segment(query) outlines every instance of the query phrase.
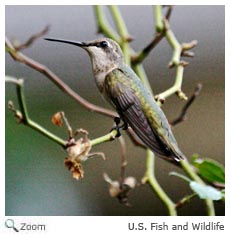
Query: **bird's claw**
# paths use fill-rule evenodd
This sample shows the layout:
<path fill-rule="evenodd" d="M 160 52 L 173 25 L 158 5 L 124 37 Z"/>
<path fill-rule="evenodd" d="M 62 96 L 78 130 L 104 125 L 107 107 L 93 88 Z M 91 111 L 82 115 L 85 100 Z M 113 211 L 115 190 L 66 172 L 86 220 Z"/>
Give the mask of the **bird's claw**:
<path fill-rule="evenodd" d="M 118 131 L 117 132 L 117 133 L 115 137 L 120 137 L 121 136 L 120 129 L 121 129 L 125 130 L 129 128 L 128 127 L 127 123 L 122 124 L 124 125 L 119 126 L 119 125 L 121 121 L 120 117 L 116 117 L 115 116 L 114 121 L 116 125 L 116 126 L 113 127 L 110 131 L 110 132 L 114 130 Z"/>

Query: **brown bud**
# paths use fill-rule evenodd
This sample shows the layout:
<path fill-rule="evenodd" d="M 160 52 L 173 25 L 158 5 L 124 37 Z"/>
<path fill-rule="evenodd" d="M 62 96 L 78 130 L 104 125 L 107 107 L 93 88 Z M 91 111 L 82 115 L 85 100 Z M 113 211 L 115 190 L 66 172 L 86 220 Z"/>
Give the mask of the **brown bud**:
<path fill-rule="evenodd" d="M 55 113 L 52 117 L 51 120 L 53 124 L 61 127 L 63 125 L 62 116 L 61 112 L 59 112 Z"/>

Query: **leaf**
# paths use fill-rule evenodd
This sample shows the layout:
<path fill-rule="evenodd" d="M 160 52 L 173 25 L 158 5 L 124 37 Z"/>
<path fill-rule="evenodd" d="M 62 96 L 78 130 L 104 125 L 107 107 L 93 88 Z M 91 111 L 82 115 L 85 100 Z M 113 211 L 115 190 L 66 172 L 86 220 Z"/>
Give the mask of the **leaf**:
<path fill-rule="evenodd" d="M 189 184 L 191 189 L 196 193 L 197 193 L 200 198 L 203 199 L 219 200 L 223 198 L 222 192 L 210 186 L 206 185 L 200 184 L 194 181 L 191 181 Z"/>
<path fill-rule="evenodd" d="M 223 165 L 214 160 L 207 158 L 203 159 L 194 157 L 193 160 L 193 164 L 198 170 L 199 175 L 209 182 L 216 183 L 214 182 L 221 183 L 225 183 L 225 173 Z"/>

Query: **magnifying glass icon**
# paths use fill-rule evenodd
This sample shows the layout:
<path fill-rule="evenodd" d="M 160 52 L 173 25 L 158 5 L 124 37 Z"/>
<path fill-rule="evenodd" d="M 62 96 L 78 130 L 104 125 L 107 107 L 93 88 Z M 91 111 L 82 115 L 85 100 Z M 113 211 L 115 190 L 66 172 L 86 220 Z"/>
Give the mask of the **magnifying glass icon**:
<path fill-rule="evenodd" d="M 7 219 L 5 222 L 5 226 L 8 228 L 13 228 L 15 232 L 19 232 L 19 230 L 15 227 L 14 222 L 14 220 L 12 219 Z"/>

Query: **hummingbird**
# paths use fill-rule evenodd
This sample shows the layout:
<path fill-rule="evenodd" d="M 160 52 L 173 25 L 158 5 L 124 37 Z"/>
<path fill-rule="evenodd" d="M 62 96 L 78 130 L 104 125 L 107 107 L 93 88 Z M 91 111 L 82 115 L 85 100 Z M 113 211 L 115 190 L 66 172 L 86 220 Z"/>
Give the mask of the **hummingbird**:
<path fill-rule="evenodd" d="M 114 118 L 117 125 L 120 123 L 120 118 L 121 118 L 124 123 L 124 130 L 130 126 L 143 143 L 156 155 L 161 158 L 175 162 L 185 158 L 184 154 L 181 151 L 173 134 L 169 123 L 164 113 L 160 107 L 156 102 L 153 95 L 136 74 L 129 66 L 125 64 L 123 53 L 118 43 L 111 39 L 107 38 L 98 39 L 87 42 L 80 42 L 61 39 L 49 38 L 45 38 L 45 40 L 70 44 L 84 49 L 89 55 L 91 60 L 93 72 L 96 84 L 100 92 L 103 96 L 116 110 L 119 115 L 119 118 Z"/>

